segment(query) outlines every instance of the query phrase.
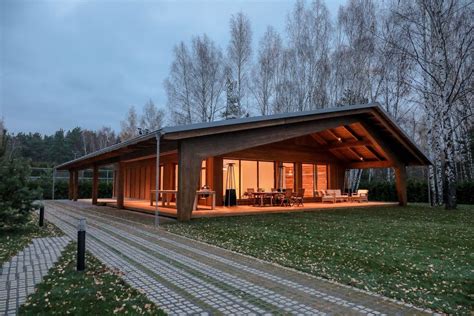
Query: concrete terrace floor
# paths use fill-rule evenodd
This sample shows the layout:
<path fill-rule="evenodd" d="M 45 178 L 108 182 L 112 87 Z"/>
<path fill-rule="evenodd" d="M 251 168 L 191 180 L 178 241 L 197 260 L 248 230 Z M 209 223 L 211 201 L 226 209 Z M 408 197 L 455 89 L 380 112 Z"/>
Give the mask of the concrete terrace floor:
<path fill-rule="evenodd" d="M 425 314 L 431 311 L 419 309 L 385 297 L 342 285 L 243 255 L 182 237 L 153 226 L 153 216 L 102 206 L 94 206 L 83 202 L 61 201 L 46 201 L 46 218 L 56 225 L 72 238 L 76 238 L 76 226 L 79 218 L 87 218 L 87 248 L 100 260 L 110 267 L 121 270 L 125 281 L 135 288 L 143 290 L 146 295 L 161 308 L 170 314 L 243 314 L 247 315 L 274 314 L 322 315 L 327 314 L 365 314 L 369 315 L 390 314 Z"/>
<path fill-rule="evenodd" d="M 334 209 L 377 206 L 388 206 L 399 205 L 395 202 L 386 202 L 371 201 L 367 202 L 352 202 L 322 203 L 310 202 L 304 203 L 304 206 L 293 206 L 289 207 L 285 206 L 263 206 L 241 205 L 230 207 L 217 206 L 213 211 L 209 206 L 203 206 L 199 205 L 197 210 L 192 212 L 192 218 L 214 217 L 231 216 L 237 216 L 261 214 L 276 213 L 309 212 L 318 211 L 328 209 Z M 124 204 L 125 209 L 154 214 L 155 210 L 155 205 L 151 206 L 148 200 L 125 199 Z M 176 218 L 177 214 L 175 203 L 171 203 L 169 207 L 163 207 L 159 202 L 159 213 L 168 217 Z M 116 207 L 116 199 L 99 199 L 98 202 L 106 204 L 107 206 Z M 92 199 L 81 199 L 80 201 L 92 204 Z"/>

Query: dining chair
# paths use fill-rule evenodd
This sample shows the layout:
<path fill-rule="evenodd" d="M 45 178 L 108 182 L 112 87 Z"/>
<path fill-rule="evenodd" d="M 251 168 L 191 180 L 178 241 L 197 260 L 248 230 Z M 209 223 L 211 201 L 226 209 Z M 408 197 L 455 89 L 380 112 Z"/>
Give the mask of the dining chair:
<path fill-rule="evenodd" d="M 292 206 L 292 196 L 293 194 L 292 189 L 286 189 L 283 196 L 282 197 L 281 201 L 280 206 Z"/>
<path fill-rule="evenodd" d="M 303 201 L 305 189 L 304 188 L 300 188 L 297 193 L 298 194 L 294 195 L 292 199 L 293 205 L 300 206 L 304 206 Z"/>

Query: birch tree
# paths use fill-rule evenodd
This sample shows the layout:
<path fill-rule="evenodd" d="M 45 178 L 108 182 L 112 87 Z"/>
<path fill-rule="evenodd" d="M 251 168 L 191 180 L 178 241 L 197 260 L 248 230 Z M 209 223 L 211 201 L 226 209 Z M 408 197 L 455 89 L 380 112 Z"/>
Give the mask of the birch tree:
<path fill-rule="evenodd" d="M 472 84 L 473 72 L 472 57 L 474 46 L 474 12 L 472 3 L 465 1 L 420 0 L 415 2 L 405 1 L 395 7 L 394 12 L 403 24 L 404 34 L 410 46 L 405 50 L 417 65 L 416 69 L 418 76 L 413 78 L 413 85 L 423 97 L 423 106 L 430 121 L 428 135 L 432 143 L 429 150 L 434 149 L 430 156 L 437 160 L 444 159 L 443 174 L 446 185 L 446 196 L 445 205 L 447 209 L 456 209 L 456 191 L 455 142 L 455 129 L 452 118 L 454 108 L 462 98 L 472 93 Z M 431 171 L 432 177 L 434 173 L 440 173 L 440 167 L 435 165 L 438 170 Z M 437 175 L 437 183 L 442 181 L 441 173 Z M 444 192 L 436 192 L 439 196 Z M 398 47 L 397 43 L 392 44 Z"/>
<path fill-rule="evenodd" d="M 282 42 L 280 37 L 273 27 L 269 26 L 266 31 L 263 37 L 259 42 L 258 59 L 252 73 L 252 81 L 251 90 L 261 115 L 267 115 L 272 113 L 275 102 L 276 95 L 277 77 L 279 73 L 280 62 L 282 57 Z"/>
<path fill-rule="evenodd" d="M 307 8 L 303 0 L 299 0 L 288 17 L 287 27 L 288 39 L 288 49 L 290 50 L 285 56 L 288 62 L 285 74 L 292 83 L 292 97 L 296 99 L 297 107 L 292 110 L 301 111 L 321 107 L 328 103 L 327 87 L 329 79 L 330 71 L 329 52 L 332 28 L 329 13 L 323 1 L 319 0 L 313 1 L 309 7 Z"/>
<path fill-rule="evenodd" d="M 120 139 L 122 142 L 130 139 L 134 137 L 138 136 L 138 116 L 136 110 L 134 106 L 131 106 L 128 111 L 125 120 L 124 120 L 120 122 L 121 128 L 120 135 Z"/>
<path fill-rule="evenodd" d="M 174 60 L 171 67 L 169 75 L 164 84 L 168 99 L 167 106 L 170 112 L 171 121 L 176 124 L 188 124 L 198 122 L 208 122 L 219 118 L 219 114 L 223 111 L 224 107 L 222 99 L 222 94 L 225 84 L 225 69 L 222 52 L 206 35 L 193 37 L 190 50 L 184 43 L 180 43 L 174 50 Z"/>
<path fill-rule="evenodd" d="M 158 109 L 151 99 L 144 105 L 142 114 L 140 118 L 140 127 L 151 132 L 159 129 L 163 126 L 164 120 L 164 110 Z"/>
<path fill-rule="evenodd" d="M 230 41 L 228 47 L 228 63 L 230 70 L 230 74 L 236 84 L 235 93 L 238 99 L 238 107 L 233 115 L 239 117 L 245 113 L 245 107 L 243 103 L 248 96 L 247 93 L 250 85 L 249 81 L 252 50 L 252 33 L 250 21 L 243 11 L 231 16 L 230 23 Z"/>

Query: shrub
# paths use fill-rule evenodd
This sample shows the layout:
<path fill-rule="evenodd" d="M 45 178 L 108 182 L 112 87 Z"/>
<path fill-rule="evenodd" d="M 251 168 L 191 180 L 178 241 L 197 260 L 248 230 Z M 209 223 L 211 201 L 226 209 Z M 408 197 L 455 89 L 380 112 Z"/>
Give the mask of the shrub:
<path fill-rule="evenodd" d="M 52 199 L 52 180 L 51 175 L 46 175 L 39 178 L 30 181 L 29 186 L 32 188 L 38 189 L 42 195 L 42 199 L 49 200 L 47 199 Z M 55 182 L 55 199 L 68 199 L 68 188 L 69 184 L 67 180 L 60 179 Z M 92 194 L 92 181 L 87 179 L 88 180 L 79 180 L 79 189 L 78 198 L 91 198 Z M 112 182 L 99 181 L 98 194 L 98 198 L 108 198 L 112 197 L 112 192 L 113 186 Z"/>
<path fill-rule="evenodd" d="M 0 229 L 6 229 L 18 227 L 28 222 L 30 212 L 36 208 L 33 202 L 41 197 L 37 189 L 29 187 L 28 182 L 31 171 L 27 162 L 22 159 L 14 159 L 0 158 Z"/>
<path fill-rule="evenodd" d="M 395 183 L 389 182 L 361 182 L 359 187 L 365 189 L 369 189 L 369 199 L 373 201 L 397 201 L 397 197 Z M 428 203 L 428 187 L 427 182 L 423 181 L 415 180 L 410 179 L 407 184 L 407 192 L 408 202 Z M 474 204 L 474 181 L 457 183 L 457 200 L 459 204 Z"/>

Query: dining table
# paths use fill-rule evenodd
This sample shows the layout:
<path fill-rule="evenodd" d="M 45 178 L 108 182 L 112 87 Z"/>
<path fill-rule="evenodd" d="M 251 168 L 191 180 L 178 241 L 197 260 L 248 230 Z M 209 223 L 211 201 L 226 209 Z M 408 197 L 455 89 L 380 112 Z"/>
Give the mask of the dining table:
<path fill-rule="evenodd" d="M 273 206 L 273 201 L 274 201 L 276 196 L 284 194 L 283 192 L 273 191 L 258 191 L 256 192 L 252 192 L 252 194 L 255 199 L 259 199 L 260 202 L 258 206 L 264 206 L 264 203 L 263 203 L 265 196 L 270 196 L 270 194 L 273 198 L 271 201 L 270 206 Z M 254 203 L 254 207 L 255 205 L 257 203 Z"/>

